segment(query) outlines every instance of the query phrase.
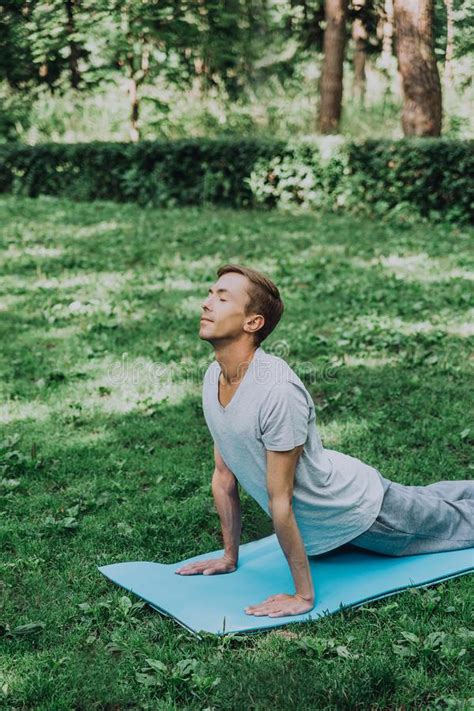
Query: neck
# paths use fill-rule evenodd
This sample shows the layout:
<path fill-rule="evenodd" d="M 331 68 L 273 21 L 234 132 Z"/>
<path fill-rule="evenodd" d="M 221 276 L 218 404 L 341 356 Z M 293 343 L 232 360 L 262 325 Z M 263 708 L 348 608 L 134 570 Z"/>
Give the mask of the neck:
<path fill-rule="evenodd" d="M 228 385 L 234 385 L 241 381 L 254 356 L 258 346 L 245 343 L 233 343 L 231 344 L 215 346 L 215 359 L 220 365 L 224 382 Z"/>

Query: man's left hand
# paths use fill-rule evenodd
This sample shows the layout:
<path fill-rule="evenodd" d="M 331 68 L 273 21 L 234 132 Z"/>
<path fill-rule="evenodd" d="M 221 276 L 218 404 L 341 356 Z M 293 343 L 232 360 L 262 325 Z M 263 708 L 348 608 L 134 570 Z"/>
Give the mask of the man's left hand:
<path fill-rule="evenodd" d="M 311 610 L 314 606 L 314 601 L 308 601 L 299 596 L 283 593 L 270 596 L 264 601 L 256 605 L 251 605 L 243 609 L 248 614 L 259 616 L 279 617 L 302 614 Z"/>

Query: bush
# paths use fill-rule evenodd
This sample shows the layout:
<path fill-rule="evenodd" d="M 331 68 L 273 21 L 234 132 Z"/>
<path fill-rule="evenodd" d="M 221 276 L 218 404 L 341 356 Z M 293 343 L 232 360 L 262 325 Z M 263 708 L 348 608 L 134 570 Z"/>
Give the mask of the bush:
<path fill-rule="evenodd" d="M 193 139 L 189 140 L 131 143 L 41 144 L 33 147 L 5 145 L 0 146 L 0 192 L 9 192 L 35 197 L 41 194 L 62 196 L 80 200 L 104 199 L 122 202 L 133 201 L 147 205 L 189 205 L 209 202 L 238 207 L 250 204 L 254 199 L 244 180 L 258 159 L 273 155 L 284 146 L 278 142 L 221 140 L 216 141 Z"/>
<path fill-rule="evenodd" d="M 300 139 L 296 144 L 288 143 L 284 150 L 268 161 L 258 161 L 248 181 L 257 202 L 270 207 L 285 207 L 296 205 L 307 208 L 345 209 L 372 214 L 384 214 L 391 211 L 410 210 L 429 217 L 441 216 L 462 221 L 472 219 L 473 205 L 474 142 L 436 139 L 370 140 L 362 142 L 346 142 L 335 137 Z"/>
<path fill-rule="evenodd" d="M 306 209 L 329 208 L 341 206 L 341 190 L 347 170 L 347 152 L 341 137 L 305 138 L 288 142 L 284 149 L 270 159 L 261 159 L 257 161 L 251 175 L 244 181 L 249 185 L 256 202 L 269 207 L 290 208 L 297 206 Z"/>
<path fill-rule="evenodd" d="M 357 143 L 334 137 L 304 138 L 289 142 L 254 139 L 193 139 L 189 140 L 130 143 L 44 144 L 33 146 L 0 144 L 0 192 L 11 192 L 35 197 L 41 194 L 63 196 L 78 200 L 135 201 L 143 205 L 168 206 L 212 203 L 235 207 L 265 206 L 271 208 L 344 209 L 378 215 L 392 211 L 409 210 L 428 217 L 442 216 L 462 221 L 472 218 L 473 191 L 471 177 L 474 167 L 474 142 L 440 139 L 371 140 Z"/>
<path fill-rule="evenodd" d="M 382 140 L 377 141 L 371 140 L 359 144 L 353 143 L 348 145 L 348 162 L 353 183 L 356 188 L 356 193 L 372 205 L 382 202 L 389 210 L 403 202 L 417 207 L 421 214 L 428 216 L 434 213 L 450 214 L 454 218 L 465 219 L 472 218 L 474 197 L 472 177 L 474 173 L 474 142 L 440 139 L 426 139 Z"/>

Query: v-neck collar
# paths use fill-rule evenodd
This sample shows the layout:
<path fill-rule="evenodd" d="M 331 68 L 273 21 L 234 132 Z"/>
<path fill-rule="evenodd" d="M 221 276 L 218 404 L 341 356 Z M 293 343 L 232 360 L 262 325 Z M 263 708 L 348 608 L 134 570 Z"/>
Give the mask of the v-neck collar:
<path fill-rule="evenodd" d="M 219 384 L 221 369 L 219 365 L 219 370 L 215 388 L 215 399 L 220 412 L 224 413 L 228 411 L 235 402 L 242 390 L 245 384 L 249 379 L 249 373 L 253 370 L 256 359 L 262 351 L 262 348 L 259 346 L 254 353 L 245 373 L 231 399 L 226 406 L 222 405 L 219 399 Z"/>

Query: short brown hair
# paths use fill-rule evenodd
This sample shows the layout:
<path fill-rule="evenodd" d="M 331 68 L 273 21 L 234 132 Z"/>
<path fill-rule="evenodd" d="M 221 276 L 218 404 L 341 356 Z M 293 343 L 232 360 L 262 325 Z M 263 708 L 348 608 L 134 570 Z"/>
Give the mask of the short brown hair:
<path fill-rule="evenodd" d="M 233 272 L 241 274 L 247 277 L 251 283 L 248 289 L 249 299 L 245 311 L 246 315 L 253 313 L 259 313 L 263 315 L 265 320 L 263 327 L 254 333 L 257 345 L 258 345 L 272 332 L 277 325 L 284 311 L 284 305 L 278 289 L 274 283 L 260 272 L 248 267 L 235 264 L 226 264 L 218 268 L 217 273 L 218 277 L 222 276 L 223 274 Z"/>

